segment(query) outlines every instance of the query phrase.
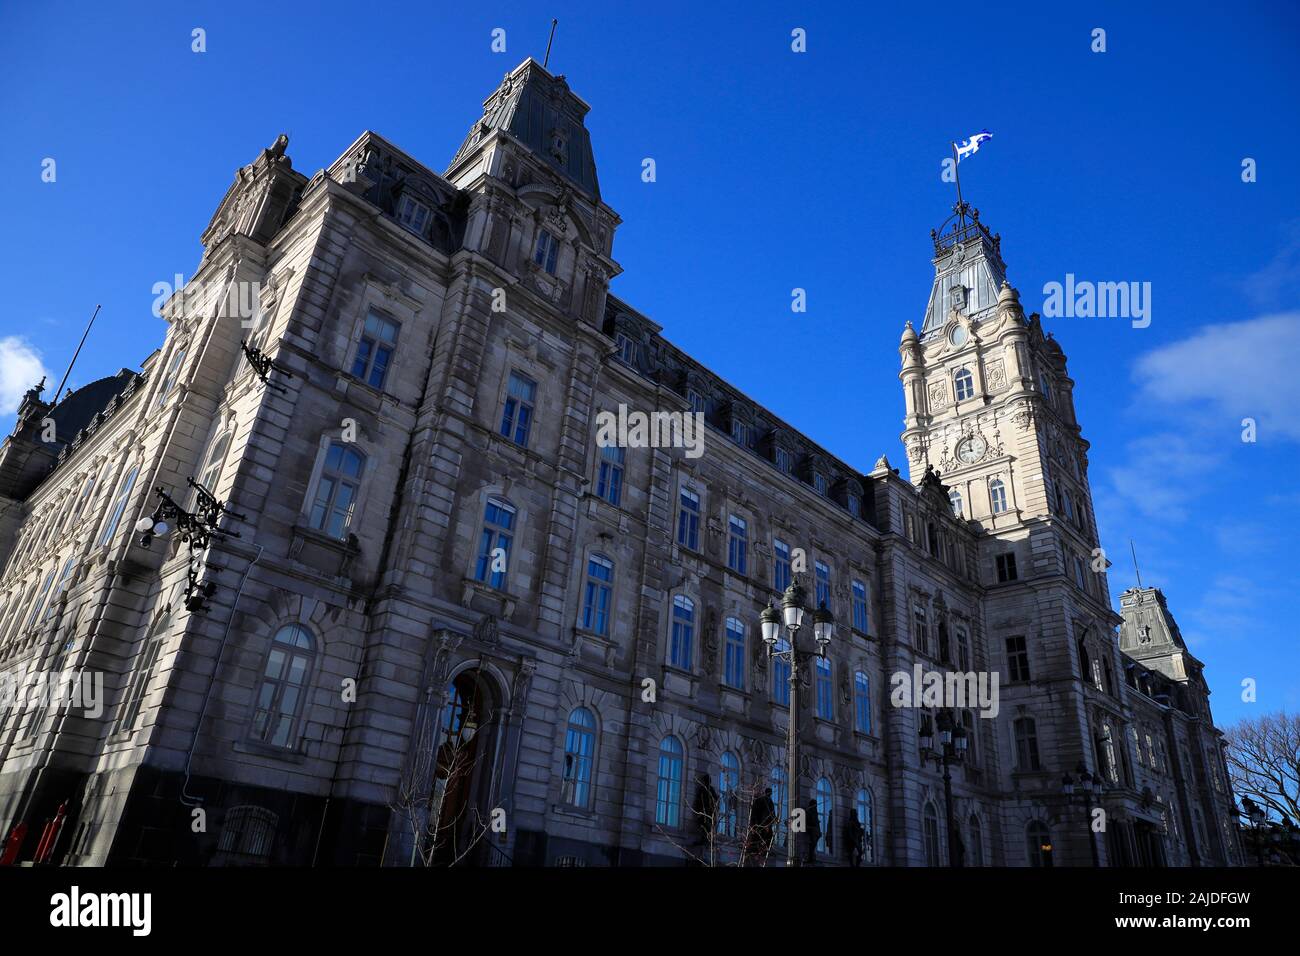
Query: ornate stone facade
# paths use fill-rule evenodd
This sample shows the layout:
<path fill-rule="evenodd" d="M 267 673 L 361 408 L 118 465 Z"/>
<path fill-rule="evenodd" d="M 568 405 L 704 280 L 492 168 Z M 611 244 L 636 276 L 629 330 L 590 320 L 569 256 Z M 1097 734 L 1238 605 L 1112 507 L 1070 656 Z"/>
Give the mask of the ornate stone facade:
<path fill-rule="evenodd" d="M 431 815 L 503 820 L 453 858 L 487 864 L 679 864 L 691 839 L 690 809 L 701 773 L 731 795 L 742 831 L 750 797 L 783 778 L 787 713 L 757 622 L 789 559 L 810 590 L 820 585 L 840 624 L 826 673 L 813 673 L 804 701 L 799 803 L 822 796 L 828 824 L 820 862 L 845 862 L 844 821 L 865 816 L 871 864 L 945 863 L 952 841 L 967 865 L 1089 864 L 1088 808 L 1066 800 L 1060 778 L 1081 764 L 1107 781 L 1101 863 L 1231 864 L 1239 857 L 1207 688 L 1157 591 L 1127 592 L 1120 616 L 1110 608 L 1064 353 L 1003 282 L 999 241 L 972 217 L 936 234 L 936 286 L 919 335 L 909 324 L 902 346 L 910 482 L 882 456 L 869 474 L 857 472 L 674 348 L 651 320 L 608 293 L 618 215 L 601 200 L 583 102 L 531 59 L 506 76 L 443 176 L 369 131 L 314 177 L 293 170 L 284 137 L 238 174 L 206 230 L 198 274 L 165 308 L 170 332 L 141 370 L 100 381 L 50 407 L 31 393 L 0 453 L 0 670 L 15 677 L 65 670 L 105 676 L 103 711 L 12 703 L 0 711 L 0 825 L 30 860 L 47 818 L 63 819 L 55 856 L 70 863 L 412 863 L 422 849 L 413 835 Z M 970 755 L 954 773 L 954 827 L 947 829 L 941 774 L 920 752 L 921 709 L 890 706 L 891 679 L 916 667 L 1000 676 L 1000 712 L 984 720 L 967 707 Z M 619 407 L 706 417 L 705 454 L 640 446 L 609 457 L 595 442 L 595 415 Z M 228 536 L 197 556 L 164 534 L 141 543 L 160 488 L 183 503 L 191 475 L 229 506 Z M 449 741 L 469 746 L 475 758 L 464 780 L 440 775 Z M 257 288 L 255 317 L 232 314 L 229 301 Z M 260 376 L 240 345 L 258 348 L 277 365 Z M 47 416 L 60 424 L 54 446 L 38 434 Z"/>

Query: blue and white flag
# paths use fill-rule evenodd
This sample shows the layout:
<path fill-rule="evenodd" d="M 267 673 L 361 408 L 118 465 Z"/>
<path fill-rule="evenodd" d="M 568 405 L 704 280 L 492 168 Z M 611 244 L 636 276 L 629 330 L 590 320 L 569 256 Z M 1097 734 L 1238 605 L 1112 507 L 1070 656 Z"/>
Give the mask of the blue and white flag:
<path fill-rule="evenodd" d="M 987 140 L 991 138 L 992 134 L 987 130 L 983 130 L 958 144 L 954 143 L 958 162 L 967 157 L 977 152 L 982 144 Z"/>

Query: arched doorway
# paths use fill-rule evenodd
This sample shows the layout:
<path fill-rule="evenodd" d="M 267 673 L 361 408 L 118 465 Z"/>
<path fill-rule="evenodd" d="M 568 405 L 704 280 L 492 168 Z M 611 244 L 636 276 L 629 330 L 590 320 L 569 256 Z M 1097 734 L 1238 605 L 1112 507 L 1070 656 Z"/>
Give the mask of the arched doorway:
<path fill-rule="evenodd" d="M 461 865 L 476 862 L 477 850 L 485 843 L 491 821 L 489 806 L 494 775 L 498 709 L 492 686 L 479 669 L 469 669 L 456 676 L 441 715 L 434 776 L 434 804 L 437 822 L 433 830 L 433 865 Z"/>

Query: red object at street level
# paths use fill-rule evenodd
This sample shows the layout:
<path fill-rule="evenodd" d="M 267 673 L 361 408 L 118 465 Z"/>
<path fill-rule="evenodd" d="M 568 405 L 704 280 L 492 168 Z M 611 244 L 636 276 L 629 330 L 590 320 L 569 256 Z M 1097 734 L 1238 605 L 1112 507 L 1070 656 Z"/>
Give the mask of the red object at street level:
<path fill-rule="evenodd" d="M 0 866 L 12 865 L 16 862 L 19 851 L 27 831 L 27 822 L 20 822 L 13 828 L 0 856 Z"/>
<path fill-rule="evenodd" d="M 37 849 L 34 862 L 39 865 L 47 862 L 51 856 L 60 831 L 66 816 L 66 800 L 60 804 L 55 816 L 47 822 Z"/>

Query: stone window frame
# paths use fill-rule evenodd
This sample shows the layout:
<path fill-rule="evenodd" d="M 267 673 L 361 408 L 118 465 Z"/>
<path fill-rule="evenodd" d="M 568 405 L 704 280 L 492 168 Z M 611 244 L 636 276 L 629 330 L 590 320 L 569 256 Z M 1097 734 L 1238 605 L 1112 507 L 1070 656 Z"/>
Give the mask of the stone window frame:
<path fill-rule="evenodd" d="M 298 517 L 299 527 L 335 540 L 347 540 L 346 534 L 354 534 L 360 537 L 359 530 L 365 527 L 366 511 L 373 487 L 373 478 L 378 466 L 379 457 L 373 443 L 359 432 L 355 441 L 348 442 L 324 429 L 317 438 L 317 448 L 305 494 L 303 495 Z M 311 511 L 330 446 L 337 442 L 345 447 L 354 446 L 363 457 L 362 469 L 350 519 L 343 538 L 335 539 L 322 529 L 314 529 L 311 524 Z"/>

